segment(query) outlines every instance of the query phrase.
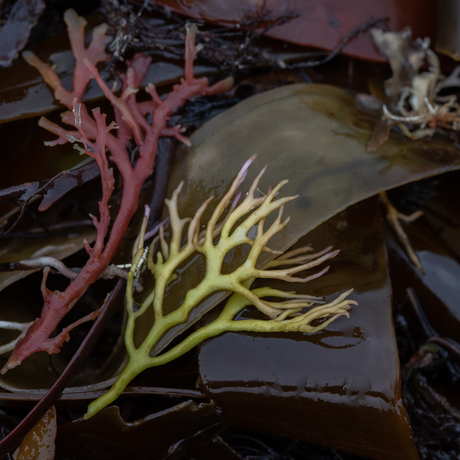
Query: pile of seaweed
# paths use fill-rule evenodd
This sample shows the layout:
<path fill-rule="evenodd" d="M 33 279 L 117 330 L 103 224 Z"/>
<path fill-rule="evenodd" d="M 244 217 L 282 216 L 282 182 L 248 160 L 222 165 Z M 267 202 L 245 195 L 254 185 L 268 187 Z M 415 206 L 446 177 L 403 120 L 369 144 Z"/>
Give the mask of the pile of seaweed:
<path fill-rule="evenodd" d="M 366 61 L 341 54 L 352 41 L 369 37 L 368 28 L 384 24 L 372 19 L 352 28 L 331 52 L 279 41 L 267 36 L 272 30 L 286 30 L 302 18 L 302 10 L 267 10 L 240 21 L 218 20 L 202 7 L 202 20 L 191 6 L 187 13 L 200 23 L 195 74 L 216 81 L 231 74 L 236 81 L 233 89 L 220 95 L 200 96 L 188 102 L 168 121 L 170 126 L 181 124 L 193 147 L 181 146 L 176 139 L 161 139 L 154 171 L 142 187 L 140 203 L 150 205 L 152 226 L 164 218 L 163 201 L 184 180 L 179 212 L 189 217 L 210 194 L 221 197 L 245 160 L 258 152 L 257 166 L 267 165 L 266 188 L 289 178 L 286 194 L 300 197 L 285 208 L 291 224 L 271 242 L 271 248 L 282 251 L 311 244 L 318 251 L 330 245 L 340 249 L 327 274 L 306 284 L 296 283 L 287 288 L 330 301 L 340 293 L 354 289 L 350 318 L 341 318 L 315 334 L 289 333 L 228 332 L 212 338 L 171 363 L 145 371 L 133 380 L 116 402 L 89 419 L 83 419 L 88 404 L 106 391 L 126 363 L 123 332 L 125 321 L 123 280 L 102 280 L 92 286 L 61 324 L 63 328 L 104 305 L 112 313 L 99 322 L 79 325 L 59 354 L 37 353 L 0 378 L 0 429 L 4 440 L 41 405 L 41 425 L 23 431 L 22 449 L 38 449 L 42 458 L 71 459 L 89 458 L 248 459 L 454 459 L 460 456 L 460 402 L 457 390 L 460 376 L 460 307 L 458 303 L 460 266 L 458 184 L 460 157 L 455 135 L 444 128 L 418 140 L 408 139 L 404 128 L 392 122 L 385 126 L 385 139 L 369 152 L 368 143 L 382 123 L 381 112 L 385 99 L 383 82 L 392 75 L 388 64 Z M 3 30 L 17 30 L 13 48 L 0 51 L 0 60 L 12 64 L 0 70 L 0 133 L 4 154 L 1 178 L 0 323 L 29 323 L 40 315 L 42 270 L 22 263 L 38 254 L 62 259 L 69 268 L 83 266 L 86 256 L 82 241 L 96 238 L 91 213 L 97 215 L 100 196 L 99 169 L 68 144 L 51 149 L 43 144 L 51 136 L 37 125 L 39 115 L 59 123 L 61 110 L 44 80 L 19 55 L 23 48 L 31 48 L 42 60 L 52 63 L 64 86 L 71 87 L 74 64 L 62 19 L 64 9 L 74 8 L 88 19 L 88 30 L 102 22 L 108 23 L 110 60 L 98 67 L 111 86 L 135 52 L 144 51 L 154 58 L 146 76 L 163 96 L 182 76 L 186 17 L 176 4 L 108 0 L 101 2 L 30 2 L 18 2 L 0 2 Z M 113 261 L 120 267 L 128 265 L 143 216 L 141 205 Z M 204 268 L 197 257 L 182 267 L 177 280 L 193 287 Z M 223 305 L 224 295 L 206 304 L 192 331 L 213 321 Z M 83 101 L 90 107 L 110 107 L 99 87 L 92 81 Z M 119 207 L 124 180 L 115 172 L 115 189 L 110 203 L 113 210 Z M 47 288 L 63 290 L 69 282 L 52 273 Z M 179 304 L 185 293 L 166 292 L 165 305 Z M 260 318 L 254 307 L 246 307 L 236 319 Z M 240 264 L 243 254 L 235 253 L 227 260 L 226 271 Z M 2 329 L 0 346 L 15 339 L 17 332 Z M 286 288 L 281 282 L 258 281 L 256 287 Z M 190 333 L 179 331 L 165 347 L 172 347 Z M 416 212 L 418 217 L 396 225 L 391 213 L 401 219 Z M 49 387 L 53 388 L 47 401 L 41 399 Z M 3 365 L 11 351 L 0 356 Z"/>

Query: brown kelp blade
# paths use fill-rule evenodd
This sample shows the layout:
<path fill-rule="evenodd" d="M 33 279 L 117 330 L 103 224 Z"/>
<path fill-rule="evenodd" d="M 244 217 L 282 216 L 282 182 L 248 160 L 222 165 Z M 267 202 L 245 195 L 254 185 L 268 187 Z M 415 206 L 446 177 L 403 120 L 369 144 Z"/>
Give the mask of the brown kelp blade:
<path fill-rule="evenodd" d="M 445 138 L 431 138 L 416 142 L 404 139 L 391 138 L 374 154 L 365 150 L 374 127 L 361 120 L 355 108 L 354 96 L 349 92 L 332 86 L 300 84 L 282 87 L 248 99 L 209 121 L 192 136 L 193 148 L 182 148 L 176 155 L 169 195 L 180 181 L 184 180 L 182 198 L 179 203 L 179 211 L 182 217 L 191 216 L 205 199 L 214 194 L 217 203 L 243 163 L 256 152 L 259 156 L 245 183 L 249 184 L 264 164 L 268 162 L 268 169 L 259 187 L 265 193 L 268 187 L 287 177 L 291 181 L 282 189 L 285 195 L 299 195 L 298 199 L 287 205 L 284 214 L 292 216 L 288 226 L 269 243 L 272 250 L 285 250 L 294 244 L 301 236 L 352 204 L 391 188 L 432 175 L 460 168 L 460 152 Z M 202 273 L 201 261 L 198 257 L 180 277 L 171 284 L 166 295 L 165 308 L 170 311 L 178 306 L 189 288 L 196 285 Z M 192 324 L 227 295 L 223 293 L 208 299 L 196 308 L 184 324 L 170 331 L 159 344 L 155 352 L 159 352 L 170 340 Z M 226 270 L 230 271 L 246 259 L 245 248 L 241 247 L 228 261 Z M 151 325 L 146 321 L 137 331 L 141 339 Z M 261 265 L 273 257 L 267 254 Z"/>
<path fill-rule="evenodd" d="M 296 246 L 311 244 L 316 250 L 330 244 L 341 249 L 340 253 L 332 260 L 329 272 L 322 277 L 305 284 L 295 284 L 288 287 L 300 293 L 323 296 L 328 300 L 349 289 L 355 288 L 350 297 L 359 304 L 350 308 L 350 318 L 339 318 L 318 333 L 311 335 L 292 333 L 286 334 L 228 333 L 207 341 L 201 346 L 199 356 L 200 374 L 207 397 L 215 401 L 225 414 L 227 422 L 247 429 L 285 436 L 379 460 L 414 460 L 418 458 L 412 439 L 408 416 L 401 400 L 401 381 L 398 353 L 392 319 L 391 285 L 388 270 L 382 216 L 378 200 L 373 198 L 349 207 L 300 239 Z M 254 314 L 250 309 L 241 313 L 240 320 Z M 270 286 L 280 289 L 286 289 L 282 282 Z"/>
<path fill-rule="evenodd" d="M 259 187 L 264 193 L 269 186 L 287 177 L 290 181 L 282 192 L 288 195 L 299 195 L 298 199 L 286 205 L 285 215 L 291 215 L 289 225 L 271 240 L 270 248 L 283 251 L 295 243 L 301 236 L 352 204 L 391 188 L 429 176 L 460 168 L 460 151 L 447 139 L 437 137 L 414 141 L 392 137 L 375 153 L 366 152 L 366 147 L 374 127 L 362 120 L 356 109 L 353 93 L 332 86 L 297 84 L 279 88 L 248 99 L 212 119 L 195 132 L 192 138 L 193 147 L 179 149 L 172 175 L 170 190 L 174 189 L 180 181 L 184 180 L 183 199 L 179 204 L 179 212 L 184 216 L 189 215 L 212 193 L 218 200 L 242 164 L 255 152 L 259 155 L 255 163 L 261 167 L 268 162 L 268 169 Z M 166 335 L 155 351 L 159 351 L 174 337 L 204 314 L 227 294 L 210 297 L 191 314 L 187 322 Z M 180 296 L 196 283 L 200 273 L 198 261 L 188 275 L 180 277 L 181 289 L 170 289 L 165 304 L 172 309 L 181 302 Z M 239 265 L 246 257 L 245 249 L 241 248 L 228 263 L 228 271 Z M 261 265 L 274 257 L 268 253 Z"/>

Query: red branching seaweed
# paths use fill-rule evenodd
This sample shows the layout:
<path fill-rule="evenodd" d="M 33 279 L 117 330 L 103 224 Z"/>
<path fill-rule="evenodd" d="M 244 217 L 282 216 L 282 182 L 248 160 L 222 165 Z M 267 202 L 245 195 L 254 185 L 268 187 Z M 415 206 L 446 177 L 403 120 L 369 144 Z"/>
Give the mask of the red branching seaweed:
<path fill-rule="evenodd" d="M 51 354 L 59 352 L 64 342 L 69 340 L 68 331 L 85 320 L 93 319 L 98 313 L 91 314 L 73 324 L 54 337 L 50 337 L 63 318 L 110 263 L 137 208 L 140 190 L 145 180 L 152 173 L 159 137 L 172 135 L 183 142 L 190 142 L 182 134 L 181 126 L 167 127 L 168 118 L 188 100 L 198 95 L 216 94 L 231 88 L 232 78 L 228 78 L 210 87 L 206 78 L 195 79 L 193 75 L 193 61 L 196 55 L 195 42 L 196 27 L 192 24 L 187 27 L 185 62 L 185 77 L 165 98 L 160 98 L 153 84 L 148 85 L 146 91 L 151 97 L 151 101 L 137 102 L 136 95 L 152 59 L 143 54 L 136 54 L 128 64 L 126 74 L 121 76 L 123 86 L 119 97 L 109 88 L 98 72 L 96 64 L 109 58 L 105 51 L 107 41 L 105 24 L 94 28 L 91 44 L 86 48 L 84 42 L 85 20 L 69 9 L 65 15 L 71 45 L 76 61 L 72 91 L 65 90 L 53 69 L 30 52 L 24 53 L 25 59 L 41 73 L 46 81 L 55 91 L 55 98 L 70 110 L 62 115 L 62 121 L 75 129 L 65 129 L 42 117 L 39 125 L 56 134 L 58 138 L 48 144 L 55 145 L 70 142 L 82 142 L 85 153 L 95 158 L 101 171 L 102 197 L 99 203 L 99 219 L 92 217 L 98 234 L 94 245 L 84 244 L 89 256 L 88 261 L 64 291 L 50 291 L 46 286 L 47 270 L 45 269 L 42 285 L 44 304 L 41 317 L 36 319 L 16 348 L 1 372 L 4 373 L 17 366 L 26 358 L 37 351 L 45 351 Z M 97 109 L 93 110 L 91 116 L 81 101 L 85 89 L 91 78 L 95 79 L 114 108 L 116 123 L 106 124 L 106 116 Z M 107 238 L 111 219 L 108 202 L 114 187 L 113 171 L 109 166 L 106 149 L 110 152 L 110 159 L 118 169 L 123 179 L 123 192 L 118 213 L 114 220 L 110 234 Z M 132 138 L 136 144 L 140 156 L 132 166 L 126 145 Z"/>

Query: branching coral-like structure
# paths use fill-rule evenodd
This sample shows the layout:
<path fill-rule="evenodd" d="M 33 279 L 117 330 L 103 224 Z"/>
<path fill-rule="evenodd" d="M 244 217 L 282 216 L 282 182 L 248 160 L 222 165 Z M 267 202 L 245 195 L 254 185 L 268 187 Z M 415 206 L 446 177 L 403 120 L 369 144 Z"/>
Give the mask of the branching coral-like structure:
<path fill-rule="evenodd" d="M 430 48 L 430 38 L 418 39 L 412 44 L 411 32 L 410 28 L 406 28 L 399 32 L 385 32 L 379 29 L 372 29 L 371 32 L 374 40 L 382 53 L 388 58 L 394 75 L 385 82 L 385 91 L 391 101 L 390 105 L 382 105 L 383 119 L 389 123 L 397 125 L 407 137 L 414 140 L 433 135 L 439 129 L 455 131 L 460 131 L 460 105 L 457 100 L 456 96 L 440 96 L 441 90 L 458 87 L 460 83 L 459 76 L 460 68 L 456 68 L 452 74 L 447 78 L 441 73 L 439 59 Z M 428 71 L 419 71 L 426 62 L 429 67 Z"/>
<path fill-rule="evenodd" d="M 285 332 L 294 331 L 312 333 L 322 329 L 342 315 L 348 316 L 349 307 L 357 302 L 346 299 L 352 290 L 347 291 L 330 303 L 326 303 L 320 298 L 283 291 L 268 287 L 251 290 L 251 286 L 256 278 L 265 278 L 296 282 L 306 282 L 327 273 L 328 267 L 312 275 L 302 278 L 291 276 L 297 273 L 315 267 L 337 255 L 338 251 L 331 251 L 330 247 L 316 254 L 309 254 L 311 247 L 303 247 L 279 256 L 262 269 L 256 267 L 259 256 L 263 251 L 274 252 L 267 245 L 270 239 L 287 225 L 289 218 L 282 220 L 284 204 L 296 198 L 292 196 L 276 199 L 278 192 L 288 181 L 282 181 L 265 195 L 257 196 L 258 185 L 265 168 L 259 174 L 252 184 L 244 200 L 238 204 L 240 195 L 235 194 L 254 157 L 243 166 L 229 190 L 217 205 L 203 232 L 199 221 L 213 196 L 206 200 L 191 219 L 179 217 L 177 203 L 182 184 L 175 190 L 171 199 L 166 201 L 170 216 L 171 238 L 167 243 L 163 227 L 149 249 L 148 266 L 155 279 L 155 287 L 140 305 L 133 300 L 133 281 L 143 262 L 145 253 L 141 236 L 128 278 L 126 301 L 129 316 L 125 332 L 125 342 L 130 361 L 111 389 L 103 396 L 89 405 L 86 417 L 90 417 L 116 399 L 134 377 L 146 369 L 164 364 L 180 356 L 207 338 L 229 331 Z M 177 325 L 185 322 L 193 309 L 209 295 L 223 289 L 234 292 L 216 320 L 192 333 L 180 343 L 160 355 L 151 356 L 154 346 L 167 331 Z M 176 270 L 196 252 L 203 254 L 206 260 L 206 272 L 200 283 L 186 293 L 182 304 L 166 315 L 163 310 L 164 293 L 169 283 L 177 277 Z M 232 249 L 242 245 L 251 245 L 245 262 L 230 273 L 222 273 L 224 258 Z M 154 324 L 139 347 L 135 343 L 136 321 L 140 321 L 149 310 L 153 310 Z M 235 316 L 249 305 L 253 305 L 271 319 L 267 320 L 250 319 L 235 321 Z M 265 229 L 267 217 L 278 209 L 278 217 Z M 254 232 L 255 236 L 252 240 L 248 235 Z M 322 320 L 313 325 L 313 320 Z M 302 310 L 311 307 L 306 313 Z"/>
<path fill-rule="evenodd" d="M 43 62 L 31 52 L 24 53 L 24 58 L 42 74 L 45 80 L 55 90 L 55 98 L 70 110 L 62 114 L 62 121 L 74 129 L 65 129 L 41 117 L 40 126 L 57 135 L 57 139 L 47 144 L 51 146 L 68 142 L 82 143 L 82 151 L 95 158 L 101 171 L 102 197 L 99 206 L 100 218 L 92 217 L 98 233 L 94 245 L 85 244 L 90 259 L 72 280 L 65 291 L 50 291 L 46 286 L 46 280 L 49 270 L 45 270 L 42 285 L 44 304 L 41 316 L 30 327 L 24 337 L 19 340 L 14 351 L 2 372 L 15 367 L 37 350 L 51 353 L 58 353 L 63 343 L 69 339 L 68 331 L 82 320 L 53 337 L 50 337 L 62 319 L 81 297 L 89 286 L 96 281 L 110 263 L 137 208 L 140 190 L 147 177 L 152 174 L 158 139 L 162 136 L 173 136 L 188 144 L 179 126 L 167 127 L 169 116 L 188 100 L 198 95 L 216 94 L 231 88 L 232 79 L 227 79 L 210 87 L 206 78 L 195 79 L 193 75 L 193 61 L 196 55 L 195 42 L 196 25 L 189 25 L 187 29 L 185 60 L 185 78 L 166 97 L 161 98 L 152 84 L 148 85 L 146 91 L 152 99 L 145 102 L 137 102 L 136 96 L 152 59 L 143 54 L 136 54 L 128 64 L 126 74 L 120 76 L 123 83 L 120 97 L 110 89 L 101 77 L 96 67 L 97 63 L 110 59 L 104 48 L 109 41 L 104 24 L 94 29 L 91 42 L 87 48 L 84 42 L 84 32 L 86 21 L 70 9 L 65 14 L 71 45 L 76 61 L 72 92 L 65 90 L 52 67 Z M 106 124 L 106 116 L 96 109 L 90 114 L 82 103 L 82 96 L 91 78 L 96 80 L 114 108 L 116 122 Z M 108 202 L 114 188 L 114 180 L 111 162 L 117 167 L 123 179 L 123 191 L 120 206 L 109 233 L 111 218 Z M 137 147 L 138 157 L 131 161 L 127 147 L 132 138 Z M 97 312 L 86 319 L 94 319 Z"/>

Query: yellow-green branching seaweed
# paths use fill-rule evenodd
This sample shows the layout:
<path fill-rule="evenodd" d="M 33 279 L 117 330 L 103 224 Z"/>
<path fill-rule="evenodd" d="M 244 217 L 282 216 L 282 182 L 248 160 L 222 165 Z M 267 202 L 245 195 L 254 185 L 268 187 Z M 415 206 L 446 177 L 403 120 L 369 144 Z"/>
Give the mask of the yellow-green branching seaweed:
<path fill-rule="evenodd" d="M 275 252 L 267 247 L 268 241 L 288 224 L 289 218 L 282 220 L 284 203 L 297 198 L 293 196 L 277 198 L 278 191 L 288 182 L 282 181 L 265 195 L 258 194 L 258 184 L 266 168 L 261 171 L 252 184 L 245 198 L 238 204 L 239 196 L 235 194 L 254 158 L 253 156 L 241 169 L 227 193 L 218 204 L 204 230 L 201 230 L 200 220 L 212 196 L 201 206 L 192 219 L 179 217 L 177 204 L 182 185 L 175 190 L 171 199 L 166 201 L 170 216 L 171 236 L 168 243 L 163 227 L 149 249 L 148 266 L 155 279 L 155 286 L 142 303 L 138 304 L 134 301 L 133 283 L 145 256 L 142 232 L 128 277 L 126 300 L 128 318 L 125 334 L 125 341 L 129 362 L 110 390 L 104 395 L 90 404 L 86 416 L 90 417 L 116 399 L 123 391 L 132 379 L 146 369 L 164 364 L 182 355 L 204 340 L 227 331 L 285 332 L 294 331 L 313 333 L 325 327 L 341 315 L 348 315 L 349 306 L 357 302 L 346 299 L 352 290 L 343 293 L 331 303 L 325 303 L 323 299 L 266 287 L 250 290 L 255 278 L 266 278 L 296 282 L 305 282 L 323 275 L 329 267 L 305 278 L 293 277 L 296 273 L 313 268 L 336 255 L 339 251 L 332 251 L 330 247 L 312 255 L 310 247 L 303 247 L 280 255 L 261 269 L 255 266 L 262 251 Z M 152 350 L 165 333 L 172 328 L 186 321 L 190 313 L 200 302 L 211 294 L 223 290 L 234 292 L 216 320 L 192 333 L 180 343 L 160 354 L 152 356 Z M 186 293 L 183 303 L 172 312 L 165 314 L 163 310 L 164 293 L 169 283 L 177 277 L 177 269 L 196 252 L 203 254 L 206 260 L 206 272 L 200 283 Z M 251 248 L 245 262 L 230 273 L 222 273 L 223 260 L 231 249 L 247 243 Z M 154 319 L 152 327 L 141 344 L 137 347 L 134 340 L 135 322 L 152 308 Z M 235 320 L 235 316 L 244 308 L 252 304 L 270 319 L 265 320 L 257 319 Z M 265 230 L 266 218 L 278 209 L 278 216 Z M 249 238 L 250 229 L 255 235 L 254 239 Z M 310 324 L 315 320 L 322 320 L 314 325 Z"/>

